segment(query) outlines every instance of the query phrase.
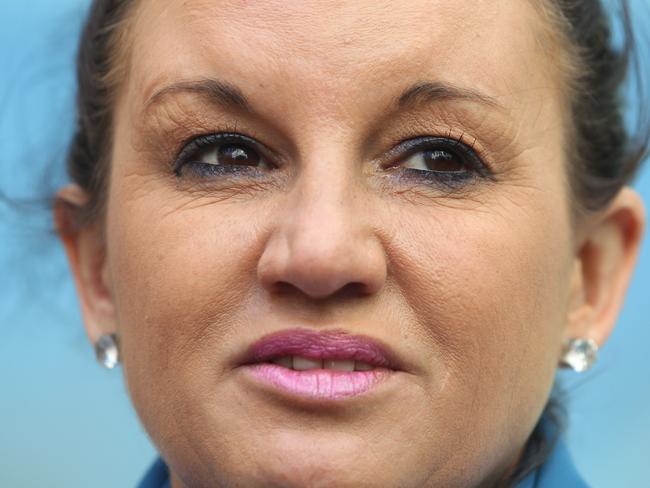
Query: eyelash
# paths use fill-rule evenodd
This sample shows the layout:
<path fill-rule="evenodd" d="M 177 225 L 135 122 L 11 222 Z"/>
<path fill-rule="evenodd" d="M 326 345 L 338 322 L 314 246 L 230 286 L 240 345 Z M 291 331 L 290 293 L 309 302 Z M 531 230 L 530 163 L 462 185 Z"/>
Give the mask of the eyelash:
<path fill-rule="evenodd" d="M 475 145 L 476 141 L 465 143 L 465 133 L 455 137 L 449 130 L 444 136 L 423 136 L 411 138 L 398 143 L 388 154 L 387 159 L 392 162 L 386 165 L 387 169 L 398 168 L 401 174 L 401 179 L 422 181 L 426 184 L 442 186 L 453 189 L 470 183 L 478 178 L 492 179 L 493 175 L 489 168 L 478 154 Z M 401 167 L 414 155 L 427 153 L 428 152 L 446 153 L 459 160 L 463 167 L 464 171 L 442 171 L 429 169 L 425 170 Z"/>
<path fill-rule="evenodd" d="M 198 160 L 204 152 L 210 152 L 228 144 L 244 147 L 257 153 L 262 154 L 262 158 L 268 159 L 259 144 L 252 138 L 236 132 L 222 132 L 202 135 L 195 137 L 184 145 L 174 163 L 173 169 L 174 174 L 179 178 L 183 176 L 183 169 L 188 166 L 195 177 L 214 177 L 227 174 L 236 175 L 244 173 L 249 174 L 252 170 L 250 166 L 238 165 L 223 165 L 207 163 Z"/>
<path fill-rule="evenodd" d="M 381 159 L 391 161 L 381 166 L 392 172 L 398 168 L 400 173 L 399 179 L 411 182 L 415 181 L 433 186 L 442 186 L 452 189 L 467 185 L 478 178 L 490 179 L 494 177 L 475 149 L 475 141 L 469 144 L 464 141 L 464 134 L 456 137 L 449 132 L 442 136 L 425 136 L 409 138 L 398 143 Z M 272 159 L 267 156 L 268 151 L 254 139 L 237 132 L 223 132 L 197 136 L 184 145 L 174 163 L 173 171 L 177 178 L 185 176 L 185 167 L 195 178 L 212 178 L 222 176 L 247 177 L 263 175 L 264 170 L 248 165 L 207 163 L 199 160 L 206 154 L 230 146 L 254 152 L 266 165 L 274 167 Z M 450 155 L 464 167 L 464 171 L 443 171 L 427 169 L 400 168 L 416 155 L 437 152 L 439 156 L 443 153 Z"/>

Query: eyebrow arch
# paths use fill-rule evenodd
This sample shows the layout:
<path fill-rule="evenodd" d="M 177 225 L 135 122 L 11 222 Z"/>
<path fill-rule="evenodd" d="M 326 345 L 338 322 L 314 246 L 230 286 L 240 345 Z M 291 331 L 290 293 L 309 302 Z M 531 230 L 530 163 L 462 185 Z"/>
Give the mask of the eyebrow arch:
<path fill-rule="evenodd" d="M 250 104 L 240 89 L 234 85 L 220 80 L 209 78 L 205 79 L 176 82 L 161 88 L 146 100 L 144 107 L 145 111 L 171 93 L 182 92 L 189 92 L 204 96 L 217 104 L 248 112 L 253 112 Z M 397 108 L 403 108 L 423 103 L 447 100 L 454 100 L 467 101 L 484 104 L 501 110 L 505 110 L 495 98 L 475 90 L 437 81 L 422 81 L 414 84 L 403 92 L 397 100 Z"/>
<path fill-rule="evenodd" d="M 200 79 L 202 80 L 182 81 L 170 84 L 160 89 L 147 99 L 144 105 L 145 111 L 171 93 L 184 92 L 194 93 L 205 97 L 209 100 L 219 105 L 249 112 L 252 111 L 249 102 L 238 87 L 226 82 L 214 79 Z"/>
<path fill-rule="evenodd" d="M 397 107 L 402 108 L 415 105 L 421 103 L 450 100 L 468 101 L 487 105 L 500 110 L 506 110 L 499 104 L 495 98 L 475 90 L 467 88 L 462 88 L 451 84 L 434 81 L 423 81 L 414 84 L 404 91 L 397 101 Z"/>

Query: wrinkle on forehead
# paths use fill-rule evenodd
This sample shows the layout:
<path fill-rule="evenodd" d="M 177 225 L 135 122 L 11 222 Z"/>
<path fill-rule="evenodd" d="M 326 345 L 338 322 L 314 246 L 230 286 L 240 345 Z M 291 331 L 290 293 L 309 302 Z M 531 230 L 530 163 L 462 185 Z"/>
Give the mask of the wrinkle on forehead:
<path fill-rule="evenodd" d="M 400 65 L 425 66 L 431 63 L 448 65 L 459 64 L 459 56 L 472 67 L 488 53 L 493 59 L 496 53 L 505 57 L 517 50 L 530 60 L 535 47 L 530 27 L 535 11 L 522 2 L 510 0 L 458 2 L 450 0 L 397 2 L 359 1 L 317 2 L 309 1 L 219 2 L 200 0 L 171 0 L 165 3 L 141 0 L 134 45 L 137 62 L 134 70 L 161 61 L 155 51 L 167 46 L 167 59 L 159 68 L 187 68 L 191 59 L 202 58 L 207 66 L 213 58 L 215 67 L 229 60 L 230 64 L 255 63 L 281 73 L 289 64 L 326 82 L 322 75 L 353 80 L 364 70 L 366 75 L 397 61 Z M 163 74 L 153 66 L 147 70 L 149 77 Z M 507 36 L 498 28 L 501 23 L 509 26 Z M 473 83 L 482 83 L 481 79 L 474 76 Z M 175 47 L 170 38 L 180 43 Z"/>
<path fill-rule="evenodd" d="M 526 2 L 511 0 L 460 1 L 456 0 L 372 1 L 259 1 L 221 2 L 202 0 L 170 0 L 166 2 L 138 0 L 140 4 L 134 24 L 132 71 L 127 92 L 128 106 L 133 110 L 139 108 L 149 96 L 166 84 L 191 79 L 217 77 L 240 87 L 254 105 L 263 104 L 267 109 L 266 118 L 278 120 L 278 114 L 297 125 L 337 123 L 340 131 L 353 126 L 352 117 L 372 117 L 376 115 L 367 109 L 394 97 L 412 83 L 425 79 L 474 88 L 496 99 L 513 114 L 513 126 L 564 125 L 557 117 L 565 113 L 562 95 L 563 87 L 547 59 L 536 32 L 541 21 L 538 12 Z M 554 122 L 540 114 L 555 112 Z"/>

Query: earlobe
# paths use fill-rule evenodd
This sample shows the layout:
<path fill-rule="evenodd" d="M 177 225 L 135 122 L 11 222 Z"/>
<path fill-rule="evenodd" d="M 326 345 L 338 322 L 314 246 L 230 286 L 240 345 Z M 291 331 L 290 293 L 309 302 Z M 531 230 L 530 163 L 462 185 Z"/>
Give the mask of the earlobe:
<path fill-rule="evenodd" d="M 625 293 L 630 282 L 637 259 L 641 240 L 645 227 L 645 213 L 642 201 L 636 191 L 626 187 L 619 194 L 605 211 L 589 223 L 576 257 L 571 286 L 572 297 L 566 330 L 565 339 L 576 338 L 592 339 L 600 348 L 605 343 L 613 329 L 623 304 Z"/>
<path fill-rule="evenodd" d="M 89 200 L 87 193 L 77 185 L 72 184 L 65 187 L 58 192 L 55 199 L 53 209 L 57 232 L 66 252 L 76 285 L 86 331 L 91 342 L 95 343 L 101 336 L 115 331 L 115 313 L 110 291 L 109 274 L 106 269 L 105 248 L 100 223 L 85 223 L 80 220 L 81 212 Z"/>

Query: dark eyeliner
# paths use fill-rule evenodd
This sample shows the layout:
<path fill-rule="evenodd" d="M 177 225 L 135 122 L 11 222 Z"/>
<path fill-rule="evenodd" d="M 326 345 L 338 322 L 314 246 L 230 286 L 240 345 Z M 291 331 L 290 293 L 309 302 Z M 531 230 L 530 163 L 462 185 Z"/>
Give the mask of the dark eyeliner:
<path fill-rule="evenodd" d="M 211 133 L 208 134 L 196 136 L 188 142 L 184 144 L 173 164 L 173 172 L 176 177 L 183 177 L 183 169 L 187 168 L 195 177 L 207 177 L 244 174 L 249 175 L 256 170 L 248 166 L 232 165 L 224 165 L 205 163 L 198 160 L 199 155 L 204 151 L 211 150 L 216 150 L 221 145 L 230 143 L 243 145 L 261 154 L 258 142 L 251 138 L 237 133 Z"/>
<path fill-rule="evenodd" d="M 412 168 L 402 168 L 400 179 L 424 181 L 428 184 L 437 185 L 454 188 L 462 186 L 478 178 L 492 179 L 492 173 L 472 147 L 457 138 L 434 136 L 412 138 L 399 144 L 391 151 L 391 160 L 395 162 L 390 166 L 399 167 L 399 163 L 420 152 L 440 150 L 448 152 L 460 159 L 466 170 L 461 172 L 451 171 L 423 170 Z"/>

